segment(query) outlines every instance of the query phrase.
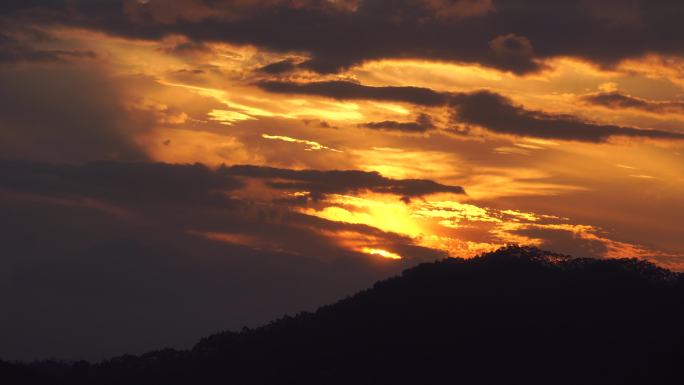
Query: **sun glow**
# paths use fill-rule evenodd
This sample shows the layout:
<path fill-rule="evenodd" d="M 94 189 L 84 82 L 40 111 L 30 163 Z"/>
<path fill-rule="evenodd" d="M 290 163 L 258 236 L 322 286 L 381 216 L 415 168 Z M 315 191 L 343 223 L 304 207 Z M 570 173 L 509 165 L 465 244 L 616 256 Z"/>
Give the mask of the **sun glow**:
<path fill-rule="evenodd" d="M 412 218 L 410 206 L 393 197 L 372 196 L 358 197 L 346 195 L 332 195 L 328 202 L 329 206 L 319 210 L 312 208 L 303 209 L 303 213 L 334 221 L 368 225 L 386 231 L 413 237 L 418 237 L 425 231 L 416 218 Z"/>
<path fill-rule="evenodd" d="M 402 257 L 396 253 L 390 252 L 386 250 L 375 248 L 363 247 L 361 250 L 362 252 L 367 254 L 380 256 L 384 258 L 398 260 L 402 259 Z"/>

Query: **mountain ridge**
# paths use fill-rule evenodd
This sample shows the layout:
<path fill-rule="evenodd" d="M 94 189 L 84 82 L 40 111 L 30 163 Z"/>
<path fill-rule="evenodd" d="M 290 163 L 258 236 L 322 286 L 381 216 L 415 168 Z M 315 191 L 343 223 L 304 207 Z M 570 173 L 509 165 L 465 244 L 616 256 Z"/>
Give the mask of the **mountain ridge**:
<path fill-rule="evenodd" d="M 684 345 L 684 279 L 682 273 L 674 273 L 645 261 L 634 259 L 602 260 L 572 257 L 548 252 L 531 247 L 509 246 L 472 259 L 451 259 L 421 264 L 334 304 L 320 307 L 316 312 L 284 317 L 258 328 L 221 332 L 201 339 L 192 349 L 185 351 L 166 349 L 137 356 L 121 356 L 99 363 L 13 365 L 20 383 L 70 384 L 217 383 L 257 384 L 286 383 L 436 383 L 459 380 L 464 383 L 612 383 L 667 383 L 667 378 L 677 373 Z"/>

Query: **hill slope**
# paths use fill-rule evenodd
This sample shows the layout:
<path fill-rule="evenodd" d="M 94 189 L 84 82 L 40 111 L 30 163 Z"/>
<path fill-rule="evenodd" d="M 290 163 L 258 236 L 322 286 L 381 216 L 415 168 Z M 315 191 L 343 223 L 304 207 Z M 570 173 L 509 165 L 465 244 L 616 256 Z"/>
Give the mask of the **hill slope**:
<path fill-rule="evenodd" d="M 296 384 L 419 384 L 430 383 L 497 384 L 508 383 L 543 384 L 647 384 L 670 383 L 680 376 L 684 353 L 684 277 L 645 262 L 630 259 L 616 260 L 572 259 L 531 248 L 509 247 L 471 260 L 451 259 L 415 267 L 404 272 L 401 276 L 377 283 L 374 287 L 311 314 L 287 317 L 257 329 L 221 333 L 203 339 L 190 351 L 163 350 L 138 357 L 126 356 L 93 365 L 84 362 L 70 365 L 45 363 L 29 366 L 5 364 L 0 370 L 11 383 L 78 384 Z"/>

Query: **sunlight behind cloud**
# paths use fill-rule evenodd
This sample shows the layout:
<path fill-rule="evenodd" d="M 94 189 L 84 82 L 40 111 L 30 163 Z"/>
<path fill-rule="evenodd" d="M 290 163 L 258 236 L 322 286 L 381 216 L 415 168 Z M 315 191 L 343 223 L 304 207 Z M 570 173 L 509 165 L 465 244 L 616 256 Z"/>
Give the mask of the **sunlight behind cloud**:
<path fill-rule="evenodd" d="M 543 238 L 526 237 L 515 232 L 533 223 L 540 225 L 572 224 L 574 215 L 586 216 L 579 223 L 600 220 L 584 213 L 598 212 L 617 226 L 639 226 L 624 213 L 628 205 L 650 207 L 652 201 L 664 200 L 677 211 L 682 190 L 681 142 L 620 138 L 601 143 L 582 143 L 553 139 L 498 134 L 456 121 L 452 109 L 442 106 L 417 106 L 407 102 L 306 94 L 281 94 L 260 90 L 255 84 L 266 79 L 298 82 L 346 81 L 369 87 L 421 87 L 444 93 L 461 93 L 485 89 L 511 99 L 512 103 L 535 113 L 566 114 L 598 123 L 678 131 L 684 118 L 679 112 L 656 113 L 632 108 L 615 109 L 586 104 L 584 97 L 604 92 L 617 92 L 660 105 L 678 101 L 684 82 L 684 67 L 678 58 L 655 54 L 627 59 L 612 67 L 602 67 L 578 57 L 560 56 L 543 59 L 540 71 L 520 75 L 481 64 L 423 58 L 401 59 L 388 58 L 364 60 L 333 73 L 323 74 L 296 66 L 312 58 L 306 52 L 274 52 L 252 45 L 237 45 L 226 42 L 197 42 L 181 34 L 171 34 L 158 41 L 132 39 L 79 28 L 49 27 L 57 40 L 40 44 L 64 51 L 74 48 L 94 51 L 89 66 L 99 66 L 102 73 L 116 78 L 121 98 L 136 121 L 153 126 L 144 130 L 124 132 L 150 159 L 172 163 L 251 164 L 308 169 L 349 169 L 380 172 L 384 177 L 426 179 L 465 187 L 468 195 L 457 198 L 436 196 L 413 199 L 407 205 L 396 197 L 342 195 L 288 210 L 342 223 L 358 224 L 408 237 L 417 245 L 432 247 L 458 255 L 470 255 L 472 250 L 483 250 L 512 241 L 539 243 Z M 368 122 L 410 123 L 424 114 L 434 126 L 425 131 L 411 132 L 368 128 Z M 591 199 L 613 195 L 622 192 L 613 200 L 622 206 L 589 209 Z M 260 68 L 285 60 L 292 64 L 289 72 L 270 74 Z M 272 200 L 274 193 L 261 185 L 255 193 L 251 184 L 241 194 Z M 364 247 L 385 249 L 379 244 L 358 242 L 344 246 L 357 251 Z M 671 251 L 676 243 L 672 236 L 662 243 Z M 302 195 L 285 198 L 302 201 L 312 196 Z M 668 214 L 666 223 L 674 223 L 674 214 Z M 565 210 L 564 215 L 554 215 L 554 210 Z M 599 241 L 606 242 L 612 236 L 604 235 Z"/>
<path fill-rule="evenodd" d="M 389 259 L 393 259 L 398 260 L 403 258 L 399 255 L 382 249 L 365 247 L 360 250 L 364 253 L 372 255 L 376 255 Z"/>
<path fill-rule="evenodd" d="M 343 151 L 331 148 L 314 141 L 293 138 L 285 136 L 272 135 L 266 134 L 262 134 L 261 137 L 265 139 L 272 140 L 278 140 L 286 142 L 294 143 L 298 143 L 306 145 L 306 151 L 312 151 L 325 150 L 342 153 Z"/>

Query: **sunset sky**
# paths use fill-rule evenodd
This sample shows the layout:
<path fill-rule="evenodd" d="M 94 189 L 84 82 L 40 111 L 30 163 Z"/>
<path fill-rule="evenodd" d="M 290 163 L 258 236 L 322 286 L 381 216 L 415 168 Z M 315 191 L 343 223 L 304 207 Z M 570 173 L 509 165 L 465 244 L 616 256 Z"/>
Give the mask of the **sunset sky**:
<path fill-rule="evenodd" d="M 674 270 L 684 270 L 684 2 L 674 0 L 96 0 L 3 0 L 0 4 L 0 212 L 3 250 L 0 262 L 0 304 L 10 319 L 0 333 L 2 359 L 52 356 L 97 358 L 165 346 L 186 346 L 206 333 L 261 323 L 341 298 L 417 263 L 448 257 L 469 257 L 515 242 L 577 256 L 644 258 Z"/>

